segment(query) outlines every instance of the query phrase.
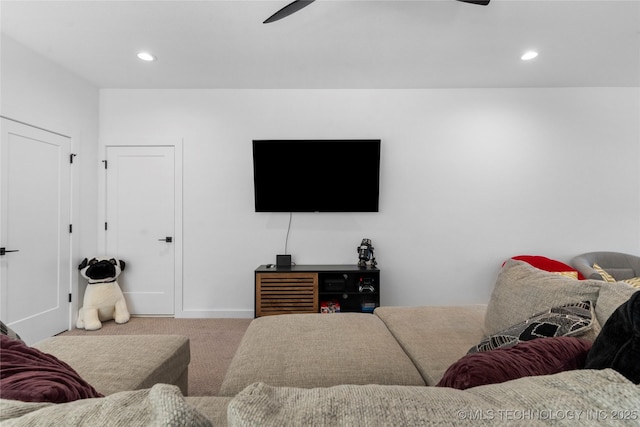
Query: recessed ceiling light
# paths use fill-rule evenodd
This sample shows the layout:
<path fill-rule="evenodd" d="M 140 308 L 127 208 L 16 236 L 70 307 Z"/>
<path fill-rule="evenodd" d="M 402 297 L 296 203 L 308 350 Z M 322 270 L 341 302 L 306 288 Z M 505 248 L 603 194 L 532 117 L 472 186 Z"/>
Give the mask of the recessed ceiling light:
<path fill-rule="evenodd" d="M 148 61 L 148 62 L 157 60 L 156 59 L 156 57 L 151 54 L 147 52 L 141 52 L 137 54 L 137 56 L 138 58 L 144 61 Z"/>
<path fill-rule="evenodd" d="M 529 60 L 536 58 L 538 56 L 538 52 L 534 51 L 526 51 L 521 57 L 521 59 L 526 61 Z"/>

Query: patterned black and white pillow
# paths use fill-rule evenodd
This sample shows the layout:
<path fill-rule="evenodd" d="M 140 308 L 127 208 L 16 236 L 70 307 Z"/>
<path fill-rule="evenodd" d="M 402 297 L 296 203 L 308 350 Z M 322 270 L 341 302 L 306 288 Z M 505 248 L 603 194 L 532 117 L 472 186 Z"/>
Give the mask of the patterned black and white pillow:
<path fill-rule="evenodd" d="M 22 340 L 18 334 L 6 325 L 5 326 L 4 322 L 0 321 L 0 334 L 5 335 L 13 339 L 16 339 L 22 341 Z"/>
<path fill-rule="evenodd" d="M 568 336 L 584 337 L 593 341 L 600 329 L 594 316 L 593 305 L 591 301 L 580 302 L 552 308 L 547 311 L 539 313 L 524 321 L 483 339 L 480 343 L 469 350 L 467 354 L 514 346 L 521 342 L 538 338 Z"/>

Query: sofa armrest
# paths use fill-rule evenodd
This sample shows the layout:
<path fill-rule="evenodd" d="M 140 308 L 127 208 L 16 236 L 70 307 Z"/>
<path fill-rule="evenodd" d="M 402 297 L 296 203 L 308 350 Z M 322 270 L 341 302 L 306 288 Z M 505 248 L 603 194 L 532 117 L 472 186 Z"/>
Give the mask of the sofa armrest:
<path fill-rule="evenodd" d="M 571 265 L 583 275 L 586 279 L 597 280 L 603 280 L 602 276 L 597 272 L 593 268 L 594 260 L 586 254 L 574 257 L 571 262 Z"/>

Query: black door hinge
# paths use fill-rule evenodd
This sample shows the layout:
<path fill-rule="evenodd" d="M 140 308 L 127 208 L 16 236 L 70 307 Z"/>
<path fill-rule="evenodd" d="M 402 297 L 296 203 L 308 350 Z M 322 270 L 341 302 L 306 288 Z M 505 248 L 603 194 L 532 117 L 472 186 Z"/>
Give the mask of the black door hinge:
<path fill-rule="evenodd" d="M 68 302 L 71 303 L 72 301 L 72 295 L 70 292 L 68 295 Z"/>
<path fill-rule="evenodd" d="M 107 230 L 108 228 L 108 224 L 106 221 L 104 224 L 104 230 Z"/>
<path fill-rule="evenodd" d="M 77 157 L 77 154 L 71 153 L 70 156 L 70 163 L 73 164 L 73 160 L 76 155 Z"/>
<path fill-rule="evenodd" d="M 106 170 L 108 166 L 108 164 L 107 160 L 103 160 L 102 162 L 104 163 L 104 169 Z"/>
<path fill-rule="evenodd" d="M 69 233 L 72 233 L 73 232 L 72 225 L 73 224 L 69 224 Z"/>

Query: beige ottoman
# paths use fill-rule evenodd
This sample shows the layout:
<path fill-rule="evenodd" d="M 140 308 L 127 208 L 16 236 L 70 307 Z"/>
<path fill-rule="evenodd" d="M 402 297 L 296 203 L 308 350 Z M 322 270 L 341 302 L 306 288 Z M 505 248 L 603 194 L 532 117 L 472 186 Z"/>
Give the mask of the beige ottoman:
<path fill-rule="evenodd" d="M 224 396 L 234 396 L 253 382 L 263 382 L 270 385 L 308 388 L 350 384 L 425 385 L 421 375 L 380 319 L 376 315 L 359 313 L 342 313 L 338 314 L 293 314 L 261 317 L 253 320 L 246 332 L 225 376 L 219 395 Z"/>
<path fill-rule="evenodd" d="M 105 335 L 101 336 L 63 336 L 48 338 L 33 345 L 37 349 L 53 355 L 69 364 L 79 375 L 101 393 L 107 395 L 122 391 L 150 388 L 157 383 L 163 383 L 177 385 L 186 397 L 188 390 L 188 365 L 190 361 L 189 339 L 183 336 L 171 335 Z"/>

